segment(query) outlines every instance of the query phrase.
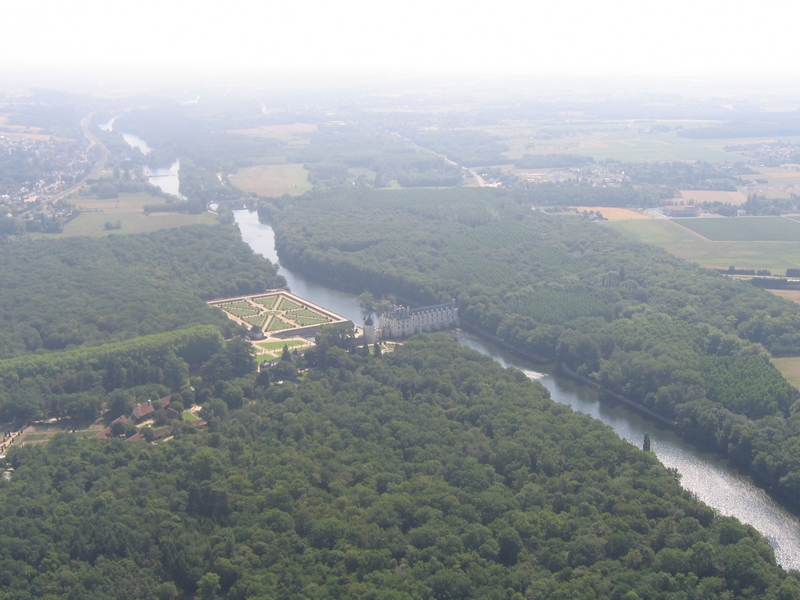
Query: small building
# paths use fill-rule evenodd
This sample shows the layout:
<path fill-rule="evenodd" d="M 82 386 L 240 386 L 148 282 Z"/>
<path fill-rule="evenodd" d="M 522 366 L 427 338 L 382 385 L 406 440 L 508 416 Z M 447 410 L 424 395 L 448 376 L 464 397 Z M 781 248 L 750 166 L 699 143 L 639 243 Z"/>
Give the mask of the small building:
<path fill-rule="evenodd" d="M 141 421 L 151 416 L 155 409 L 151 401 L 137 405 L 133 410 L 131 414 L 131 419 L 135 422 Z"/>
<path fill-rule="evenodd" d="M 265 339 L 265 335 L 262 329 L 259 325 L 253 325 L 248 333 L 248 337 L 253 340 L 261 340 Z"/>
<path fill-rule="evenodd" d="M 684 218 L 699 217 L 699 209 L 694 206 L 664 206 L 659 209 L 661 213 L 670 218 Z"/>

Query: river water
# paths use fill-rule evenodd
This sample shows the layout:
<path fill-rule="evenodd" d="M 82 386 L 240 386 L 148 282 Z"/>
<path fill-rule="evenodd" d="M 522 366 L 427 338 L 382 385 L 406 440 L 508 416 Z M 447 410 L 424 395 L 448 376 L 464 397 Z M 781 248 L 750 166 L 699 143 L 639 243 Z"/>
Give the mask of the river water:
<path fill-rule="evenodd" d="M 187 199 L 179 191 L 180 182 L 179 177 L 180 161 L 176 160 L 169 168 L 162 168 L 152 169 L 145 166 L 144 173 L 150 183 L 160 188 L 165 192 L 174 195 L 183 200 Z"/>
<path fill-rule="evenodd" d="M 514 366 L 542 383 L 549 391 L 552 399 L 598 419 L 609 426 L 621 437 L 640 447 L 646 431 L 651 435 L 651 449 L 665 466 L 678 469 L 683 487 L 692 492 L 701 500 L 722 514 L 734 516 L 753 526 L 768 538 L 774 548 L 778 563 L 786 569 L 800 569 L 800 520 L 778 504 L 748 478 L 729 466 L 717 456 L 700 450 L 679 437 L 671 430 L 616 402 L 600 401 L 596 390 L 569 379 L 554 375 L 549 368 L 529 362 L 483 339 L 458 329 L 455 334 L 460 343 L 492 357 L 505 367 Z M 281 266 L 279 273 L 285 277 L 292 292 L 360 324 L 363 318 L 358 296 L 332 289 L 311 281 Z M 274 235 L 271 227 L 258 221 L 257 213 L 242 210 L 233 212 L 244 240 L 256 252 L 277 263 L 278 259 L 274 244 Z"/>
<path fill-rule="evenodd" d="M 151 152 L 151 149 L 146 142 L 142 139 L 135 135 L 126 133 L 122 133 L 123 138 L 130 146 L 139 149 L 145 156 Z"/>
<path fill-rule="evenodd" d="M 179 178 L 180 160 L 176 159 L 168 168 L 152 168 L 146 167 L 143 169 L 144 175 L 148 177 L 148 181 L 153 185 L 157 186 L 165 192 L 173 195 L 185 201 L 186 197 L 181 194 L 179 190 L 180 183 Z M 131 147 L 139 149 L 145 155 L 149 154 L 151 150 L 146 141 L 132 134 L 122 133 L 123 138 Z M 114 118 L 110 122 L 100 127 L 113 127 Z"/>

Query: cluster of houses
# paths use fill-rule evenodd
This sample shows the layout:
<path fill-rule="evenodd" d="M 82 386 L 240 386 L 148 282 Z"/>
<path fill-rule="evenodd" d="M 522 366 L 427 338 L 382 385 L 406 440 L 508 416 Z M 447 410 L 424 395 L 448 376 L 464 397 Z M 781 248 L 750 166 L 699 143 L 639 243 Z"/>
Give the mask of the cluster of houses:
<path fill-rule="evenodd" d="M 114 425 L 120 423 L 124 426 L 131 425 L 135 426 L 153 417 L 153 413 L 159 409 L 164 409 L 168 419 L 172 420 L 181 417 L 181 413 L 171 408 L 172 396 L 168 396 L 155 401 L 149 400 L 134 407 L 130 415 L 123 415 L 112 421 L 109 426 L 102 430 L 96 437 L 100 439 L 107 439 L 115 437 L 113 433 Z M 154 430 L 155 439 L 159 439 L 165 437 L 171 433 L 173 428 L 168 426 Z M 207 424 L 206 420 L 199 419 L 189 422 L 192 426 L 201 427 Z M 139 432 L 125 439 L 127 441 L 134 441 L 143 439 L 141 432 Z"/>

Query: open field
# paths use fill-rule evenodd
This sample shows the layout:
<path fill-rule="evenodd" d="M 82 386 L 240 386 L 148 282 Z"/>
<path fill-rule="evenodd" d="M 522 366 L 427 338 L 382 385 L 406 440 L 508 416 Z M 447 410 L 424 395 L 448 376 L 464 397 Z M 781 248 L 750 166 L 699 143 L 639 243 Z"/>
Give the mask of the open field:
<path fill-rule="evenodd" d="M 603 216 L 605 218 L 611 221 L 637 219 L 652 219 L 649 216 L 637 211 L 628 209 L 612 207 L 597 207 L 579 206 L 575 209 L 581 212 L 590 211 L 600 212 Z"/>
<path fill-rule="evenodd" d="M 165 199 L 142 193 L 121 193 L 117 198 L 107 199 L 88 198 L 73 194 L 68 198 L 68 202 L 75 204 L 82 210 L 91 211 L 118 212 L 130 212 L 139 210 L 143 210 L 145 205 L 152 204 L 163 204 Z"/>
<path fill-rule="evenodd" d="M 296 123 L 289 125 L 269 125 L 247 129 L 230 130 L 229 133 L 258 137 L 273 138 L 292 143 L 309 143 L 308 134 L 318 131 L 316 126 L 302 123 Z"/>
<path fill-rule="evenodd" d="M 783 358 L 771 358 L 772 363 L 790 384 L 792 384 L 795 388 L 800 389 L 800 357 L 787 357 Z"/>
<path fill-rule="evenodd" d="M 754 182 L 759 179 L 768 183 L 754 183 L 754 187 L 748 188 L 748 193 L 756 193 L 771 198 L 787 198 L 793 193 L 800 193 L 800 170 L 795 166 L 785 166 L 781 167 L 758 167 L 754 170 L 759 171 L 755 174 L 742 175 L 743 180 Z"/>
<path fill-rule="evenodd" d="M 131 234 L 146 233 L 159 230 L 180 227 L 193 224 L 215 224 L 217 220 L 215 216 L 208 212 L 197 215 L 182 213 L 159 213 L 147 215 L 140 211 L 134 212 L 121 212 L 85 213 L 80 215 L 65 225 L 62 234 L 32 234 L 32 237 L 64 237 L 85 236 L 100 237 L 112 234 Z M 121 223 L 121 229 L 105 230 L 104 226 L 107 221 L 116 222 L 118 219 Z"/>
<path fill-rule="evenodd" d="M 743 193 L 739 191 L 695 190 L 680 190 L 681 198 L 685 201 L 693 199 L 698 203 L 705 202 L 720 202 L 730 204 L 734 206 L 738 206 L 744 204 L 748 197 Z M 678 199 L 670 201 L 677 204 Z"/>
<path fill-rule="evenodd" d="M 652 133 L 648 132 L 653 125 L 660 124 L 687 129 L 712 124 L 708 122 L 690 121 L 634 121 L 610 121 L 603 123 L 587 123 L 577 122 L 554 125 L 530 121 L 514 122 L 473 128 L 501 137 L 503 142 L 511 148 L 505 154 L 511 162 L 527 153 L 532 154 L 570 153 L 591 156 L 598 160 L 609 159 L 638 162 L 700 160 L 711 162 L 745 162 L 745 157 L 725 151 L 725 147 L 741 142 L 741 140 L 724 139 L 720 140 L 710 139 L 700 140 L 678 137 L 676 132 Z"/>
<path fill-rule="evenodd" d="M 800 304 L 800 290 L 783 290 L 771 289 L 767 290 L 778 296 L 792 301 L 796 303 Z"/>
<path fill-rule="evenodd" d="M 308 345 L 308 343 L 297 340 L 286 340 L 288 341 L 266 342 L 258 342 L 253 345 L 268 351 L 275 350 L 282 351 L 284 346 L 288 346 L 290 349 L 296 347 L 301 346 Z"/>
<path fill-rule="evenodd" d="M 800 268 L 800 242 L 712 242 L 667 219 L 605 222 L 597 226 L 610 227 L 628 237 L 656 245 L 681 258 L 712 268 L 726 268 L 731 265 L 741 268 L 758 269 L 768 269 L 774 273 L 782 273 L 788 268 Z"/>
<path fill-rule="evenodd" d="M 300 164 L 280 164 L 278 165 L 261 165 L 239 169 L 237 173 L 229 176 L 230 182 L 238 188 L 246 192 L 252 192 L 265 197 L 275 197 L 287 194 L 294 196 L 300 195 L 311 189 L 312 185 L 308 180 L 308 171 Z"/>
<path fill-rule="evenodd" d="M 681 219 L 675 222 L 693 231 L 712 241 L 800 241 L 800 222 L 782 217 L 741 217 L 739 218 L 693 218 Z"/>

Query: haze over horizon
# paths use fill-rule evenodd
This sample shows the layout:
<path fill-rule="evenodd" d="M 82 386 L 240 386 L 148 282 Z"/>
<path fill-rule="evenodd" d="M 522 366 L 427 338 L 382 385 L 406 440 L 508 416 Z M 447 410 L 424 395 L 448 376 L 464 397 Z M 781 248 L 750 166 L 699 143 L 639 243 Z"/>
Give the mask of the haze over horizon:
<path fill-rule="evenodd" d="M 480 79 L 505 76 L 528 77 L 616 78 L 748 84 L 765 81 L 793 87 L 800 82 L 800 55 L 793 48 L 792 26 L 800 12 L 796 6 L 769 0 L 758 5 L 717 1 L 640 2 L 621 0 L 600 4 L 577 0 L 524 6 L 507 0 L 490 6 L 473 2 L 454 7 L 450 3 L 413 1 L 396 5 L 382 5 L 356 0 L 343 5 L 323 2 L 254 4 L 237 0 L 224 7 L 196 3 L 143 1 L 135 4 L 109 6 L 92 0 L 73 3 L 35 0 L 4 5 L 6 22 L 15 25 L 0 39 L 1 73 L 18 76 L 28 74 L 104 74 L 161 77 L 173 75 L 210 77 L 241 76 L 249 72 L 294 76 L 326 74 L 329 78 L 366 76 L 465 77 Z"/>

